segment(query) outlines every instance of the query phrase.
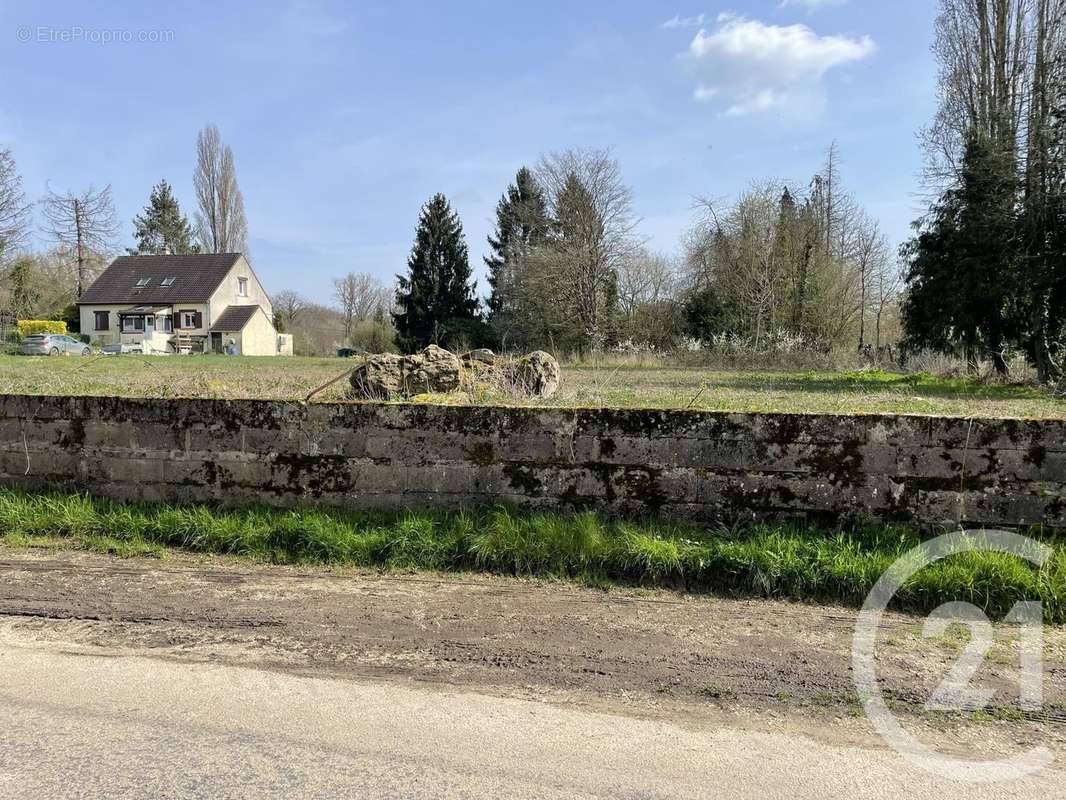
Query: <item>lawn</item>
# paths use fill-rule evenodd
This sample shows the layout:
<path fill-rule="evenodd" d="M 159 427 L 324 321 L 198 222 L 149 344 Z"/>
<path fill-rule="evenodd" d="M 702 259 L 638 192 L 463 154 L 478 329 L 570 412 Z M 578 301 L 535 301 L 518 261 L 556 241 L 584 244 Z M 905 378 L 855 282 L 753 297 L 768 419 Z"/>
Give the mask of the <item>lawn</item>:
<path fill-rule="evenodd" d="M 265 507 L 233 510 L 207 506 L 124 504 L 77 494 L 31 494 L 0 488 L 0 537 L 12 546 L 73 546 L 125 556 L 166 554 L 166 548 L 243 556 L 276 563 L 337 564 L 381 569 L 459 571 L 478 570 L 502 574 L 575 579 L 600 585 L 616 583 L 681 588 L 691 591 L 834 602 L 860 606 L 879 577 L 898 558 L 922 542 L 920 534 L 904 528 L 876 527 L 830 531 L 802 525 L 752 525 L 714 530 L 654 521 L 626 522 L 590 514 L 522 513 L 501 508 L 462 512 L 380 512 L 327 509 L 278 510 Z M 1014 556 L 982 549 L 977 540 L 974 550 L 945 559 L 916 572 L 894 597 L 899 610 L 926 613 L 948 601 L 966 600 L 999 618 L 1021 599 L 1040 599 L 1047 622 L 1066 623 L 1066 548 L 1059 539 L 1033 531 L 1055 549 L 1052 557 L 1039 569 Z"/>
<path fill-rule="evenodd" d="M 673 367 L 628 366 L 623 363 L 598 366 L 563 364 L 562 389 L 549 405 L 568 407 L 634 407 L 826 413 L 914 413 L 961 416 L 1066 418 L 1066 400 L 1030 386 L 984 382 L 966 378 L 941 378 L 922 373 L 901 374 L 878 371 L 817 372 L 729 371 Z M 0 392 L 34 394 L 70 394 L 175 397 L 300 399 L 355 364 L 334 358 L 269 358 L 213 356 L 159 357 L 123 356 L 50 359 L 1 355 L 0 360 Z M 515 403 L 512 397 L 456 395 L 419 398 L 451 403 Z M 341 381 L 316 395 L 316 400 L 343 400 L 348 383 Z"/>

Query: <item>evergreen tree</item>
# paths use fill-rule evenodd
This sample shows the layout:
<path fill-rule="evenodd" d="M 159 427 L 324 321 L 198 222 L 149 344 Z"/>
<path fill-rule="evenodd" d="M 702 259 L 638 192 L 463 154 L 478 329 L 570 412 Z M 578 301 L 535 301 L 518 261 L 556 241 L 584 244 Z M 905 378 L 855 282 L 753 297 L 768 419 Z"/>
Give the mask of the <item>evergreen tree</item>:
<path fill-rule="evenodd" d="M 7 275 L 10 285 L 10 311 L 18 318 L 25 318 L 31 316 L 36 306 L 40 296 L 33 284 L 33 275 L 35 264 L 32 256 L 21 256 L 15 260 L 9 270 Z"/>
<path fill-rule="evenodd" d="M 960 348 L 973 369 L 979 356 L 990 356 L 1001 375 L 1008 370 L 1002 351 L 1007 344 L 1018 339 L 1017 276 L 1018 253 L 1016 231 L 1017 180 L 1012 159 L 983 134 L 974 133 L 967 144 L 959 187 L 945 192 L 933 212 L 931 221 L 903 251 L 910 264 L 907 279 L 909 286 L 903 310 L 909 346 L 924 346 L 942 350 Z"/>
<path fill-rule="evenodd" d="M 515 295 L 515 284 L 520 278 L 521 263 L 531 250 L 544 242 L 551 227 L 545 194 L 531 171 L 523 166 L 517 173 L 515 182 L 509 186 L 496 206 L 496 225 L 494 233 L 487 238 L 492 253 L 484 258 L 488 271 L 490 294 L 487 302 L 490 322 L 499 330 L 509 326 L 511 316 L 518 311 Z"/>
<path fill-rule="evenodd" d="M 444 196 L 437 193 L 421 210 L 415 241 L 408 263 L 408 275 L 399 277 L 396 299 L 399 310 L 393 314 L 400 347 L 405 352 L 414 352 L 430 344 L 441 344 L 451 335 L 470 335 L 479 323 L 478 303 L 461 222 Z"/>
<path fill-rule="evenodd" d="M 137 243 L 136 247 L 128 250 L 131 255 L 155 255 L 164 253 L 181 254 L 188 254 L 200 252 L 194 242 L 193 234 L 188 220 L 181 212 L 177 199 L 173 195 L 170 184 L 164 179 L 153 188 L 149 202 L 143 213 L 134 218 L 135 236 Z"/>
<path fill-rule="evenodd" d="M 577 174 L 571 173 L 566 179 L 555 201 L 556 218 L 554 222 L 555 246 L 563 256 L 563 262 L 566 266 L 565 279 L 574 284 L 568 288 L 574 305 L 573 314 L 581 327 L 582 347 L 597 353 L 611 339 L 617 326 L 618 286 L 617 272 L 606 256 L 604 245 L 607 233 L 605 220 L 591 192 Z"/>

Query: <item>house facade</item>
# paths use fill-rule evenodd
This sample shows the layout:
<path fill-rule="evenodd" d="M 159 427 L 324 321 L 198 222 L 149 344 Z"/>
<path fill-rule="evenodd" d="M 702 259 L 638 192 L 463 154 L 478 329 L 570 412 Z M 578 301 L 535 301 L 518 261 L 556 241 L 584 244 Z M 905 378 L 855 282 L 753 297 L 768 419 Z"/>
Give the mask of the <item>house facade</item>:
<path fill-rule="evenodd" d="M 272 305 L 256 274 L 241 253 L 220 254 L 123 256 L 115 259 L 78 301 L 82 334 L 87 334 L 94 344 L 151 353 L 226 352 L 231 350 L 244 355 L 292 354 L 291 336 L 279 335 L 274 328 Z"/>

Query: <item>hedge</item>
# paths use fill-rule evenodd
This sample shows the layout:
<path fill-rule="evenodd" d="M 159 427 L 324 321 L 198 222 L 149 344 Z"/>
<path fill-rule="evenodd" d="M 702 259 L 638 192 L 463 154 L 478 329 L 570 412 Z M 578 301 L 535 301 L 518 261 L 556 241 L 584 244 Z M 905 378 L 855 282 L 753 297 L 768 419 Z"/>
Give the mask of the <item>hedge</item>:
<path fill-rule="evenodd" d="M 18 320 L 17 327 L 20 337 L 23 338 L 36 334 L 46 333 L 57 334 L 67 334 L 67 322 L 60 320 Z"/>

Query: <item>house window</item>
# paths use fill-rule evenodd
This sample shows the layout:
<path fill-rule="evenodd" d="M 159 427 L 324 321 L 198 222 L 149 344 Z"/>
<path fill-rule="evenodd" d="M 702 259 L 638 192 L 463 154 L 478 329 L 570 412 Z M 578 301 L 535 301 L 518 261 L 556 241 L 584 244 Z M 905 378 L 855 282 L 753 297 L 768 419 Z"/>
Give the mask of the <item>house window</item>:
<path fill-rule="evenodd" d="M 197 319 L 196 321 L 197 313 L 194 311 L 180 311 L 181 328 L 186 329 L 197 328 Z"/>
<path fill-rule="evenodd" d="M 97 331 L 105 331 L 110 329 L 109 316 L 110 316 L 108 311 L 94 311 L 94 329 Z"/>
<path fill-rule="evenodd" d="M 136 283 L 136 287 L 141 288 L 146 287 L 150 282 L 152 278 L 141 278 Z"/>
<path fill-rule="evenodd" d="M 144 316 L 129 316 L 122 318 L 122 332 L 142 332 L 144 329 Z"/>
<path fill-rule="evenodd" d="M 161 282 L 161 286 L 166 287 L 172 286 L 177 278 L 174 277 L 165 277 Z"/>
<path fill-rule="evenodd" d="M 168 333 L 172 331 L 172 316 L 161 316 L 157 318 L 158 325 L 158 329 Z"/>
<path fill-rule="evenodd" d="M 240 297 L 248 297 L 248 279 L 245 277 L 239 277 L 238 280 L 237 295 Z"/>

